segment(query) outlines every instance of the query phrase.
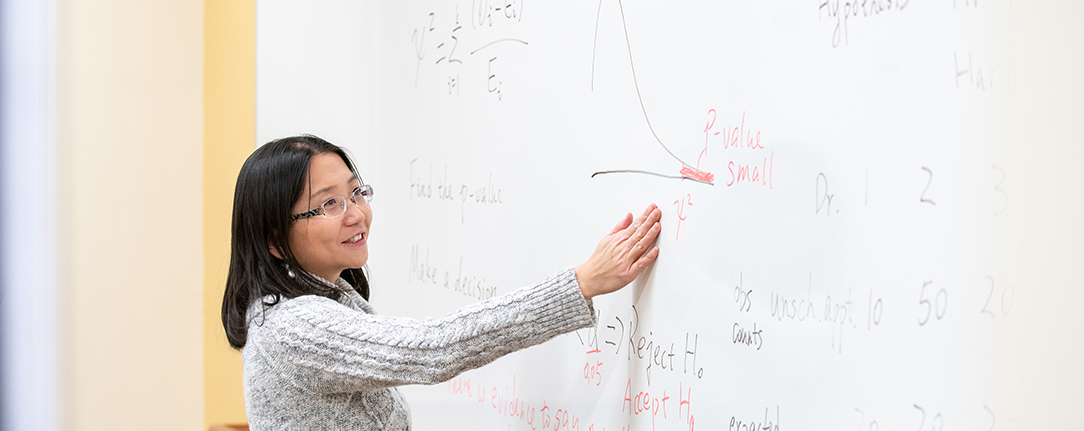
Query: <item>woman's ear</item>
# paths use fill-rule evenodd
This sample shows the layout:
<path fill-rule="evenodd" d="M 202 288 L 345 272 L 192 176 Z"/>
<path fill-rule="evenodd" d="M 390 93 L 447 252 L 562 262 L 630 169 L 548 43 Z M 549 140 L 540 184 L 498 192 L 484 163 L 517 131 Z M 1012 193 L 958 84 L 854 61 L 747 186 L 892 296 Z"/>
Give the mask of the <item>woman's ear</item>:
<path fill-rule="evenodd" d="M 271 255 L 280 260 L 284 260 L 283 254 L 280 249 L 276 246 L 269 240 L 268 243 L 268 247 L 271 254 Z"/>
<path fill-rule="evenodd" d="M 274 238 L 273 236 L 268 238 L 267 243 L 269 251 L 271 255 L 280 260 L 284 260 L 284 254 L 279 246 L 275 244 Z"/>

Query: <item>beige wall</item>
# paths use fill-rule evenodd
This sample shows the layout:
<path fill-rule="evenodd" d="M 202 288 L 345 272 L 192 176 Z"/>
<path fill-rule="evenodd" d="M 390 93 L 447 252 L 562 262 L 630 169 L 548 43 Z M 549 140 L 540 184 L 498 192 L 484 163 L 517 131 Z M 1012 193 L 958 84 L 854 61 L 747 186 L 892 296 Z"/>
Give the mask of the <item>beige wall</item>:
<path fill-rule="evenodd" d="M 254 149 L 255 135 L 255 0 L 207 0 L 205 4 L 204 99 L 205 118 L 204 141 L 204 341 L 204 409 L 206 425 L 246 423 L 240 353 L 229 347 L 221 322 L 221 307 L 229 260 L 230 230 L 234 186 L 241 166 Z"/>
<path fill-rule="evenodd" d="M 58 0 L 58 14 L 58 242 L 60 334 L 61 429 L 80 430 L 195 430 L 203 427 L 202 306 L 202 128 L 203 2 L 195 1 Z"/>
<path fill-rule="evenodd" d="M 1067 0 L 1050 0 L 1028 3 L 1014 11 L 1014 60 L 1010 86 L 1014 100 L 1010 116 L 1013 122 L 1013 140 L 1004 160 L 1012 166 L 1009 188 L 1010 206 L 1002 233 L 1001 253 L 1018 291 L 1008 338 L 1009 400 L 1015 406 L 1015 417 L 1003 429 L 1080 429 L 1084 424 L 1084 322 L 1078 310 L 1084 302 L 1084 133 L 1084 36 L 1081 26 L 1084 2 Z"/>

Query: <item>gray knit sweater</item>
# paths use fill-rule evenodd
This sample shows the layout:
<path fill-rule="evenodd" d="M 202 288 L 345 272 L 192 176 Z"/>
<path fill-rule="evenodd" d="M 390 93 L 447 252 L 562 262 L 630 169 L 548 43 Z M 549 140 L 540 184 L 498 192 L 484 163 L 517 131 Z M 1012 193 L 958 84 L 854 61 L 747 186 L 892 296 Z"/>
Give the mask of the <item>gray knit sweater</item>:
<path fill-rule="evenodd" d="M 252 430 L 410 430 L 410 411 L 395 385 L 442 383 L 465 371 L 485 365 L 506 354 L 537 344 L 559 335 L 596 324 L 591 302 L 582 296 L 573 270 L 568 268 L 532 286 L 464 308 L 442 317 L 420 320 L 376 315 L 372 307 L 341 279 L 337 283 L 346 293 L 337 301 L 315 295 L 283 300 L 265 311 L 258 301 L 249 310 L 248 340 L 242 354 L 244 365 L 244 388 L 248 418 Z"/>

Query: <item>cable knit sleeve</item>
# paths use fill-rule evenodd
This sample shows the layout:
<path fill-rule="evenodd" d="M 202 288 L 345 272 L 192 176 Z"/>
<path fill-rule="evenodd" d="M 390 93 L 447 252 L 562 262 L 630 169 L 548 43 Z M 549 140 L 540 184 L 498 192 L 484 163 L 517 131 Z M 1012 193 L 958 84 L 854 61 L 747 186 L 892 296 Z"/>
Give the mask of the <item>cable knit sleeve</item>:
<path fill-rule="evenodd" d="M 446 381 L 465 371 L 483 366 L 506 354 L 546 341 L 558 335 L 595 324 L 595 314 L 591 303 L 582 296 L 573 270 L 568 268 L 543 281 L 508 294 L 475 304 L 441 317 L 421 320 L 374 315 L 355 310 L 324 297 L 308 296 L 285 300 L 268 310 L 261 325 L 254 322 L 250 330 L 249 347 L 255 347 L 279 377 L 315 393 L 342 393 L 408 384 L 433 384 Z"/>

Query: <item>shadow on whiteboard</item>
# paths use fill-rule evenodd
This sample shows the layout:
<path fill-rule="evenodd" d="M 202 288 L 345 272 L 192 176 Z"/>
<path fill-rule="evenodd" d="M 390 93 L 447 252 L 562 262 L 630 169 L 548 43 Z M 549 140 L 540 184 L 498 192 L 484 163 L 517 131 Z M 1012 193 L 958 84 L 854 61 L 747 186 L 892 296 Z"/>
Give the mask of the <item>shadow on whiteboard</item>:
<path fill-rule="evenodd" d="M 633 295 L 632 304 L 639 304 L 641 297 L 647 288 L 648 283 L 656 264 L 652 264 L 640 274 L 640 276 L 632 282 L 632 291 Z"/>

